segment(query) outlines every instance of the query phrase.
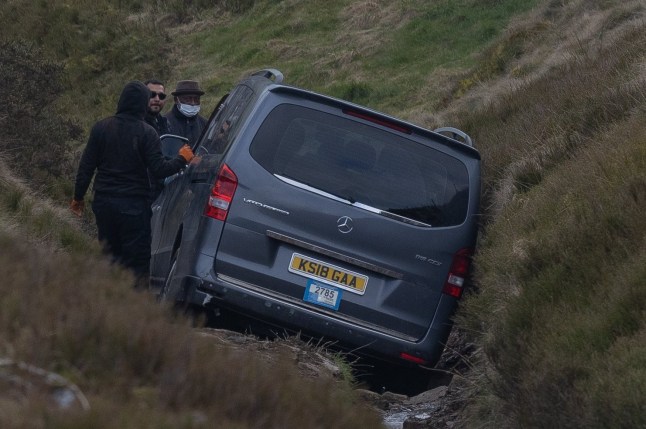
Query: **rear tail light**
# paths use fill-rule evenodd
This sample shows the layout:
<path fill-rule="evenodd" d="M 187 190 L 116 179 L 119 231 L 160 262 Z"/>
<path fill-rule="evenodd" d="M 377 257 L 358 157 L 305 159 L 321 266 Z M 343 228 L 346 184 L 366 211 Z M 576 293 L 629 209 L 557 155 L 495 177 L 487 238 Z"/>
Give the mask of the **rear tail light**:
<path fill-rule="evenodd" d="M 413 134 L 411 129 L 394 122 L 372 115 L 353 110 L 348 109 L 344 109 L 342 112 L 348 115 L 366 120 L 392 129 L 406 134 Z"/>
<path fill-rule="evenodd" d="M 460 250 L 455 254 L 446 280 L 442 292 L 456 298 L 460 298 L 463 292 L 464 286 L 471 262 L 472 249 L 466 248 Z"/>
<path fill-rule="evenodd" d="M 400 358 L 419 365 L 424 365 L 429 363 L 424 359 L 420 357 L 404 352 L 400 352 Z"/>
<path fill-rule="evenodd" d="M 230 168 L 224 163 L 219 172 L 208 199 L 204 214 L 215 219 L 223 221 L 226 219 L 229 207 L 235 193 L 237 187 L 238 181 L 236 176 Z"/>

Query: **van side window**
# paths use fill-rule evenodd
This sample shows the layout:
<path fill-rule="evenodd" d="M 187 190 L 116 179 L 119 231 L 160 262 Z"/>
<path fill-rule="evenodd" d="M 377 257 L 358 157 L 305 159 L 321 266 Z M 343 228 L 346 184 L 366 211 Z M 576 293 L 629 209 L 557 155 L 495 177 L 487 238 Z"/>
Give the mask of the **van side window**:
<path fill-rule="evenodd" d="M 239 126 L 239 120 L 251 100 L 253 93 L 252 89 L 243 85 L 238 85 L 232 92 L 220 107 L 218 111 L 210 122 L 204 136 L 198 149 L 197 154 L 220 154 L 224 153 L 237 133 Z"/>

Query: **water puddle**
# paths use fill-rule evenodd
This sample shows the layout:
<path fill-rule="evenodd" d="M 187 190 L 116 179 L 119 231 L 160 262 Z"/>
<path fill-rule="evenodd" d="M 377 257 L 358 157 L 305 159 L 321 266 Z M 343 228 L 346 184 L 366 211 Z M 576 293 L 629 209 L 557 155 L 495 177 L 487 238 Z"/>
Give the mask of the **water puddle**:
<path fill-rule="evenodd" d="M 384 412 L 384 417 L 383 421 L 386 428 L 389 429 L 402 429 L 405 421 L 413 418 L 418 421 L 429 419 L 432 415 L 431 413 L 436 407 L 431 404 L 427 404 L 423 406 L 411 408 L 404 408 L 396 410 L 391 410 Z"/>

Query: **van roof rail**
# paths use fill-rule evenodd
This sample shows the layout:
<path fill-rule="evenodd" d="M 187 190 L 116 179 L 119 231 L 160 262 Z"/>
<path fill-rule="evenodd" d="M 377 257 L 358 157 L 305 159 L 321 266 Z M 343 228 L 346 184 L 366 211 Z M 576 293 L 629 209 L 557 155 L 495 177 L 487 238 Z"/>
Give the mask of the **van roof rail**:
<path fill-rule="evenodd" d="M 446 134 L 450 137 L 457 140 L 457 136 L 461 138 L 463 142 L 470 146 L 473 146 L 473 142 L 470 136 L 464 132 L 456 128 L 452 127 L 441 127 L 433 130 L 434 132 L 447 135 Z"/>
<path fill-rule="evenodd" d="M 283 82 L 284 78 L 283 73 L 276 69 L 264 69 L 256 72 L 251 75 L 254 76 L 261 76 L 271 80 L 278 84 Z"/>

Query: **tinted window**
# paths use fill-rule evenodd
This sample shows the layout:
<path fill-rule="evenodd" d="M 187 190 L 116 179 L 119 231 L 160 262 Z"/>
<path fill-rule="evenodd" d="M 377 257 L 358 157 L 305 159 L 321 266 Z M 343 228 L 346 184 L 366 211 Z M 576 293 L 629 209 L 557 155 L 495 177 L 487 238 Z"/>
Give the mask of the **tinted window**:
<path fill-rule="evenodd" d="M 347 117 L 341 117 L 296 105 L 284 104 L 275 108 L 267 117 L 251 143 L 251 156 L 268 171 L 276 175 L 286 177 L 349 201 L 362 203 L 386 212 L 434 226 L 447 226 L 460 224 L 465 220 L 468 201 L 468 179 L 466 167 L 457 159 L 399 135 L 361 123 Z"/>
<path fill-rule="evenodd" d="M 198 155 L 206 153 L 211 154 L 219 154 L 223 153 L 239 130 L 240 120 L 254 92 L 249 87 L 242 85 L 238 85 L 219 108 L 217 113 L 210 122 L 198 150 Z"/>

